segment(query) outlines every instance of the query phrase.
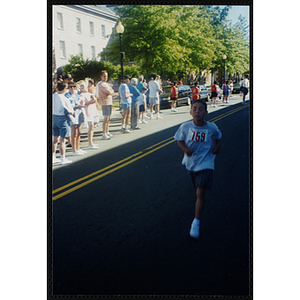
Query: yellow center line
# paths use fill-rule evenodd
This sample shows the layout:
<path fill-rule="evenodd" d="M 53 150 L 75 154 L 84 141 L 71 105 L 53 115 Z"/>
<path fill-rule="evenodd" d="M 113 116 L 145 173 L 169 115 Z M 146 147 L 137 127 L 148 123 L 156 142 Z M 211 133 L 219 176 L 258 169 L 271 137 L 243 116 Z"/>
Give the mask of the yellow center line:
<path fill-rule="evenodd" d="M 245 105 L 241 107 L 239 107 L 237 108 L 225 113 L 210 120 L 210 122 L 216 122 L 216 121 L 226 117 L 245 108 L 249 106 L 250 105 Z"/>
<path fill-rule="evenodd" d="M 141 154 L 146 150 L 150 149 L 169 140 L 170 138 L 167 139 L 162 141 L 145 149 L 126 158 L 113 164 L 102 169 L 92 173 L 84 177 L 80 178 L 61 187 L 54 190 L 53 190 L 52 194 L 54 194 L 69 187 L 78 183 L 89 178 L 94 176 L 111 168 L 128 160 L 132 159 L 132 158 Z M 171 138 L 173 138 L 172 136 Z"/>
<path fill-rule="evenodd" d="M 84 181 L 80 184 L 73 187 L 53 197 L 53 201 L 58 199 L 91 183 L 124 167 L 148 155 L 176 141 L 173 136 L 166 139 L 143 150 L 132 155 L 109 166 L 78 179 L 63 186 L 54 190 L 53 190 L 52 194 L 55 194 L 72 186 L 82 181 Z M 245 106 L 234 109 L 229 112 L 223 114 L 210 120 L 209 122 L 215 122 L 245 108 L 250 105 L 245 105 Z M 91 177 L 94 177 L 86 181 L 85 180 Z M 95 176 L 100 173 L 102 174 Z"/>
<path fill-rule="evenodd" d="M 110 170 L 91 179 L 84 182 L 53 197 L 53 201 L 58 199 L 68 194 L 97 180 L 111 173 L 128 165 L 152 153 L 174 142 L 175 140 L 172 136 L 172 140 L 153 149 L 141 155 L 114 168 Z M 108 169 L 106 168 L 105 168 L 101 170 Z M 169 137 L 168 140 L 170 139 Z M 143 152 L 138 152 L 141 153 Z"/>

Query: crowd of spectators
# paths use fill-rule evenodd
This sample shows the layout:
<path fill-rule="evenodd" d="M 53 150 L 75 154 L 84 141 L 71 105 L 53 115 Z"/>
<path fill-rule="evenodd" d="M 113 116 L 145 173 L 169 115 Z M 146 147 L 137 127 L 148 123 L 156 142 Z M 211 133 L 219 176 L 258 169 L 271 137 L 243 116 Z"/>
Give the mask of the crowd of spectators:
<path fill-rule="evenodd" d="M 114 136 L 109 130 L 111 119 L 114 89 L 108 81 L 108 75 L 107 71 L 103 70 L 100 75 L 101 80 L 96 85 L 93 80 L 89 78 L 75 82 L 70 74 L 60 76 L 56 85 L 53 86 L 52 112 L 53 114 L 53 140 L 52 144 L 53 162 L 63 164 L 71 163 L 71 161 L 65 157 L 66 147 L 72 147 L 72 156 L 83 156 L 89 150 L 100 148 L 93 141 L 95 127 L 99 126 L 100 121 L 99 108 L 101 107 L 103 118 L 102 124 L 103 128 L 102 140 L 111 140 Z M 142 75 L 137 78 L 131 78 L 127 75 L 124 76 L 118 92 L 120 98 L 122 113 L 122 117 L 121 134 L 128 134 L 135 130 L 140 130 L 139 124 L 147 124 L 146 119 L 162 119 L 160 112 L 160 95 L 163 91 L 163 85 L 159 75 L 153 74 L 148 84 Z M 176 112 L 176 103 L 178 95 L 177 85 L 182 85 L 182 78 L 178 82 L 172 82 L 168 79 L 164 82 L 164 86 L 171 86 L 171 112 Z M 80 137 L 82 128 L 87 128 L 88 146 L 85 150 L 80 149 Z M 232 91 L 229 81 L 225 81 L 222 87 L 223 91 L 223 102 L 228 102 L 228 97 Z M 245 101 L 245 96 L 248 92 L 249 84 L 248 76 L 240 83 L 243 96 L 243 105 Z M 220 88 L 215 81 L 211 91 L 212 106 L 215 106 L 216 97 Z M 199 87 L 196 83 L 192 91 L 192 99 L 199 99 Z M 56 156 L 56 150 L 59 142 L 60 160 Z"/>
<path fill-rule="evenodd" d="M 96 85 L 93 80 L 89 78 L 75 82 L 70 74 L 60 76 L 56 85 L 53 86 L 52 93 L 52 106 L 53 122 L 52 130 L 53 140 L 52 145 L 53 163 L 67 164 L 72 162 L 65 157 L 66 147 L 72 147 L 72 156 L 80 156 L 85 154 L 89 150 L 97 149 L 100 147 L 93 142 L 94 132 L 95 127 L 99 126 L 100 121 L 99 108 L 101 107 L 103 118 L 102 126 L 103 126 L 102 140 L 111 140 L 115 136 L 109 131 L 109 127 L 111 119 L 114 89 L 108 82 L 108 72 L 104 70 L 100 73 L 101 80 Z M 154 108 L 156 113 L 156 119 L 161 119 L 159 108 L 159 95 L 162 91 L 162 84 L 159 76 L 154 73 L 148 85 L 142 75 L 137 78 L 131 78 L 127 75 L 125 75 L 119 88 L 118 93 L 121 99 L 122 117 L 122 122 L 121 133 L 125 134 L 130 133 L 134 130 L 140 130 L 139 124 L 147 124 L 146 118 L 154 119 Z M 82 128 L 88 128 L 88 147 L 84 150 L 80 148 L 80 136 Z M 56 158 L 56 153 L 58 142 L 59 144 L 60 159 Z M 149 108 L 149 116 L 146 114 Z"/>

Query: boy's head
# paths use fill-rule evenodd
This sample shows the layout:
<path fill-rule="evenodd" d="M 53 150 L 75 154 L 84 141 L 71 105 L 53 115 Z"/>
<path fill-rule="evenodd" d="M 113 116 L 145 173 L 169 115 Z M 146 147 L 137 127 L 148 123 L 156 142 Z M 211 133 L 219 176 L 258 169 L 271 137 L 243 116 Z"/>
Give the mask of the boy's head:
<path fill-rule="evenodd" d="M 205 101 L 201 99 L 195 99 L 197 100 L 193 100 L 191 104 L 191 111 L 195 103 L 202 103 L 204 107 L 205 111 L 207 111 L 207 105 L 206 101 Z"/>
<path fill-rule="evenodd" d="M 190 113 L 193 118 L 194 125 L 203 126 L 205 123 L 204 119 L 208 112 L 207 109 L 207 105 L 205 101 L 203 100 L 198 99 L 191 102 L 191 109 Z"/>
<path fill-rule="evenodd" d="M 146 93 L 147 89 L 148 88 L 143 87 L 142 89 L 142 93 Z"/>

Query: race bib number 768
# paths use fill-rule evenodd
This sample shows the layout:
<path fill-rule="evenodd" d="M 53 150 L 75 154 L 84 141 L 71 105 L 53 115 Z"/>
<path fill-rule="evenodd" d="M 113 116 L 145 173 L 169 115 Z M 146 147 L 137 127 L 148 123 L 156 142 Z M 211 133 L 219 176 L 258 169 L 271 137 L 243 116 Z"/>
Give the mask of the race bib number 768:
<path fill-rule="evenodd" d="M 188 136 L 188 140 L 199 142 L 206 142 L 207 140 L 208 130 L 197 130 L 190 128 Z"/>

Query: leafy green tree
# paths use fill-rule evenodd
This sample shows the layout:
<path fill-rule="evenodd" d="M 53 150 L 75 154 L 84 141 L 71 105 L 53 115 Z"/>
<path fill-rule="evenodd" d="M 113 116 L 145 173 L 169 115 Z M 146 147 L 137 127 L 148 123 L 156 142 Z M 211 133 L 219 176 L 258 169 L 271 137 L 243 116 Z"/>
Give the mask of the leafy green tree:
<path fill-rule="evenodd" d="M 125 51 L 125 57 L 131 60 L 138 62 L 148 78 L 150 73 L 166 73 L 177 70 L 185 66 L 186 57 L 185 54 L 186 50 L 178 41 L 178 27 L 175 16 L 180 16 L 181 10 L 179 6 L 129 5 L 125 5 L 117 9 L 125 29 L 122 40 L 123 48 Z M 102 55 L 107 55 L 113 60 L 117 60 L 119 56 L 119 42 L 117 38 L 113 43 L 110 44 Z"/>
<path fill-rule="evenodd" d="M 224 64 L 223 55 L 225 54 L 227 56 L 225 63 L 226 73 L 230 75 L 237 72 L 242 73 L 249 69 L 249 43 L 246 37 L 247 27 L 245 23 L 245 19 L 240 16 L 238 23 L 233 26 L 227 20 L 228 13 L 231 7 L 232 6 L 226 6 L 222 9 L 218 6 L 208 6 L 207 9 L 210 15 L 211 19 L 211 23 L 214 29 L 213 31 L 215 39 L 214 56 L 214 62 L 212 70 L 224 70 Z"/>
<path fill-rule="evenodd" d="M 224 70 L 224 64 L 223 55 L 226 54 L 226 74 L 232 74 L 236 72 L 245 73 L 249 68 L 249 43 L 247 37 L 247 27 L 245 19 L 240 16 L 238 23 L 233 26 L 226 20 L 231 6 L 226 6 L 222 8 L 218 6 L 172 5 L 126 5 L 116 8 L 125 29 L 122 39 L 123 49 L 125 53 L 124 64 L 124 74 L 136 77 L 143 73 L 148 79 L 150 74 L 155 73 L 159 74 L 164 78 L 168 77 L 172 80 L 185 77 L 186 73 L 199 75 L 204 70 Z M 71 58 L 69 66 L 65 66 L 66 73 L 71 73 L 74 78 L 80 78 L 90 77 L 97 80 L 102 69 L 106 69 L 111 79 L 120 79 L 120 65 L 114 65 L 108 62 L 84 60 L 80 55 Z M 115 32 L 115 38 L 100 55 L 108 57 L 111 62 L 120 62 L 120 48 L 118 34 Z M 128 63 L 134 61 L 134 65 Z"/>

